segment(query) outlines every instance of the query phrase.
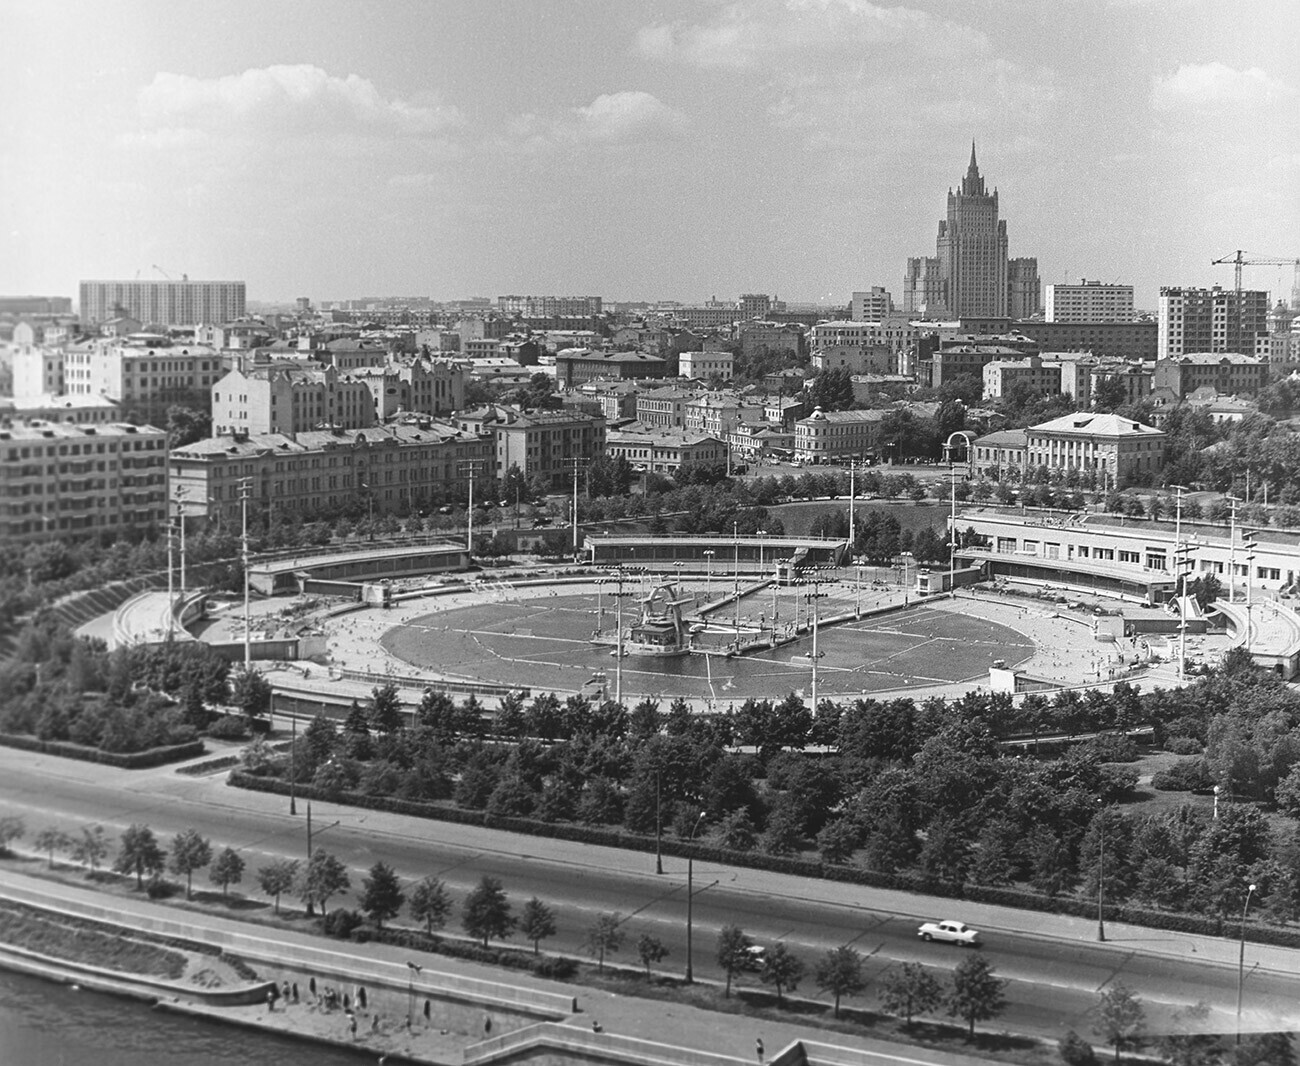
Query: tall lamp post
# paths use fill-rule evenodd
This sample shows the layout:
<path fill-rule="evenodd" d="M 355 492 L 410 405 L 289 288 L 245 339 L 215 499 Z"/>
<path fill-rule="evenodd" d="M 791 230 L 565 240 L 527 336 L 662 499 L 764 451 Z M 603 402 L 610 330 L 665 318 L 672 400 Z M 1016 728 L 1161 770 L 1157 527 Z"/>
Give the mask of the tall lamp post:
<path fill-rule="evenodd" d="M 688 839 L 688 880 L 687 903 L 687 930 L 685 982 L 689 984 L 693 982 L 693 955 L 692 951 L 693 937 L 693 847 L 693 841 L 706 812 L 701 811 L 697 817 Z"/>
<path fill-rule="evenodd" d="M 467 539 L 467 552 L 472 554 L 473 547 L 472 543 L 473 527 L 474 493 L 474 479 L 477 467 L 480 461 L 476 459 L 460 461 L 457 465 L 457 472 L 462 476 L 468 475 Z"/>
<path fill-rule="evenodd" d="M 1251 883 L 1248 887 L 1248 891 L 1243 908 L 1240 930 L 1239 965 L 1236 1014 L 1236 1044 L 1240 1046 L 1241 1038 L 1241 1023 L 1244 983 L 1244 966 L 1245 924 L 1248 910 L 1252 895 L 1257 889 L 1257 884 Z"/>
<path fill-rule="evenodd" d="M 1097 909 L 1098 925 L 1097 940 L 1104 943 L 1106 939 L 1104 921 L 1104 881 L 1105 871 L 1104 867 L 1105 819 L 1106 808 L 1103 803 L 1100 809 L 1099 826 L 1098 893 Z"/>
<path fill-rule="evenodd" d="M 1254 566 L 1257 532 L 1243 530 L 1243 548 L 1246 553 L 1246 612 L 1247 618 L 1246 635 L 1244 647 L 1247 652 L 1251 651 L 1253 622 L 1252 608 L 1253 604 L 1252 587 L 1252 582 Z"/>
<path fill-rule="evenodd" d="M 414 1006 L 414 978 L 421 973 L 422 967 L 408 960 L 406 964 L 408 968 L 408 1009 L 407 1030 L 411 1029 L 413 1024 Z"/>
<path fill-rule="evenodd" d="M 241 505 L 241 558 L 243 573 L 243 587 L 244 645 L 244 669 L 246 676 L 251 669 L 251 638 L 249 557 L 248 540 L 248 505 L 251 486 L 248 478 L 239 481 Z"/>
<path fill-rule="evenodd" d="M 715 553 L 715 549 L 704 549 L 702 554 L 706 557 L 707 581 L 710 599 L 712 595 L 712 564 Z"/>

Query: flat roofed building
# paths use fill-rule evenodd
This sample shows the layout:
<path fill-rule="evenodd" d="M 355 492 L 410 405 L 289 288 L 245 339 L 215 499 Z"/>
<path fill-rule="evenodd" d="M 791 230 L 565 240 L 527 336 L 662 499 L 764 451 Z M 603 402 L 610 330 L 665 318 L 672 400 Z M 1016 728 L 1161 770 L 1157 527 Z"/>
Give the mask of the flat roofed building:
<path fill-rule="evenodd" d="M 798 420 L 794 426 L 794 451 L 796 460 L 808 463 L 836 462 L 847 459 L 875 457 L 878 453 L 880 428 L 885 412 L 880 410 L 862 411 L 823 411 L 819 406 L 806 418 Z"/>
<path fill-rule="evenodd" d="M 172 342 L 168 337 L 154 334 L 134 334 L 121 341 L 90 341 L 68 346 L 64 358 L 65 392 L 72 395 L 105 397 L 117 403 L 125 417 L 162 423 L 165 419 L 167 408 L 175 403 L 207 408 L 212 385 L 224 375 L 231 358 L 205 345 Z"/>
<path fill-rule="evenodd" d="M 336 426 L 346 429 L 360 429 L 376 424 L 375 407 L 371 391 L 364 382 L 342 374 L 333 367 L 313 369 L 272 365 L 245 373 L 234 369 L 212 385 L 212 433 L 218 436 L 239 432 L 252 435 L 305 432 L 312 429 Z"/>
<path fill-rule="evenodd" d="M 244 281 L 193 281 L 185 278 L 180 281 L 166 280 L 88 280 L 79 283 L 79 308 L 82 321 L 87 325 L 97 325 L 124 313 L 148 325 L 180 326 L 230 322 L 243 317 L 246 310 L 246 287 Z"/>
<path fill-rule="evenodd" d="M 684 427 L 686 423 L 686 414 L 687 404 L 700 395 L 695 391 L 670 386 L 650 390 L 640 393 L 637 398 L 635 416 L 637 420 L 645 425 L 655 427 Z"/>
<path fill-rule="evenodd" d="M 850 311 L 852 319 L 856 321 L 878 321 L 889 316 L 893 310 L 892 295 L 881 286 L 874 286 L 868 291 L 856 291 L 851 294 Z"/>
<path fill-rule="evenodd" d="M 734 357 L 730 351 L 685 351 L 678 356 L 678 377 L 705 380 L 715 376 L 724 381 L 731 380 L 733 375 Z"/>
<path fill-rule="evenodd" d="M 741 420 L 757 420 L 763 417 L 763 404 L 744 401 L 734 394 L 717 394 L 711 393 L 693 398 L 686 403 L 684 428 L 692 432 L 708 434 L 724 440 L 735 425 Z"/>
<path fill-rule="evenodd" d="M 1268 348 L 1268 317 L 1270 309 L 1267 292 L 1254 290 L 1226 290 L 1214 285 L 1211 289 L 1196 288 L 1162 287 L 1160 291 L 1158 317 L 1158 358 L 1172 358 L 1194 353 L 1233 353 L 1266 356 Z"/>
<path fill-rule="evenodd" d="M 1152 360 L 1156 358 L 1158 343 L 1158 329 L 1156 321 L 1118 322 L 1053 322 L 1020 320 L 1014 323 L 1014 328 L 1020 333 L 1038 343 L 1043 351 L 1060 352 L 1070 350 L 1089 351 L 1097 355 L 1128 360 Z"/>
<path fill-rule="evenodd" d="M 1134 318 L 1134 289 L 1132 285 L 1110 284 L 1083 279 L 1080 284 L 1049 284 L 1046 288 L 1045 316 L 1046 322 L 1131 322 Z"/>
<path fill-rule="evenodd" d="M 996 478 L 999 482 L 1011 471 L 1023 472 L 1026 460 L 1026 431 L 1022 429 L 998 431 L 979 437 L 973 443 L 975 469 L 979 475 Z"/>
<path fill-rule="evenodd" d="M 167 434 L 153 427 L 115 423 L 80 425 L 35 420 L 0 425 L 0 538 L 21 540 L 39 537 L 140 534 L 163 525 L 166 513 Z"/>
<path fill-rule="evenodd" d="M 568 387 L 599 379 L 646 379 L 661 378 L 665 377 L 667 364 L 665 359 L 642 352 L 617 352 L 595 351 L 588 349 L 567 349 L 556 353 L 555 362 L 557 385 Z"/>
<path fill-rule="evenodd" d="M 1057 393 L 1061 391 L 1062 373 L 1059 363 L 1047 362 L 1038 357 L 1030 357 L 1022 360 L 995 360 L 984 367 L 982 372 L 984 387 L 983 398 L 987 400 L 1004 398 L 1009 390 L 1019 385 L 1035 393 Z"/>
<path fill-rule="evenodd" d="M 64 394 L 20 397 L 9 399 L 0 398 L 0 418 L 12 418 L 28 422 L 41 421 L 82 425 L 98 425 L 121 421 L 118 405 L 102 396 L 73 396 Z"/>

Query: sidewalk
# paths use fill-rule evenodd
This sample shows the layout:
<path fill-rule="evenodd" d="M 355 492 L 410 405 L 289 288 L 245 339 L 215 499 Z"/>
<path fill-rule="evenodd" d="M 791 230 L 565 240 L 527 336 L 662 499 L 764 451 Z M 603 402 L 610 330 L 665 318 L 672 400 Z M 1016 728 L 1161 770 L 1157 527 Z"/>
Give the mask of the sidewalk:
<path fill-rule="evenodd" d="M 410 949 L 371 943 L 363 947 L 279 929 L 270 933 L 222 916 L 189 910 L 179 911 L 138 899 L 105 896 L 93 890 L 0 870 L 0 895 L 60 908 L 99 911 L 110 904 L 118 923 L 145 928 L 180 921 L 190 926 L 194 938 L 226 940 L 232 952 L 266 957 L 285 956 L 285 969 L 254 959 L 255 969 L 278 980 L 287 969 L 305 973 L 314 967 L 348 971 L 360 983 L 387 988 L 387 992 L 373 991 L 368 1005 L 380 1004 L 388 1013 L 376 1033 L 359 1032 L 355 1041 L 349 1033 L 347 1015 L 306 1002 L 276 1005 L 275 1011 L 258 1006 L 219 1009 L 187 1004 L 169 1004 L 170 1009 L 350 1047 L 361 1046 L 423 1062 L 454 1063 L 480 1040 L 431 1026 L 405 1030 L 406 978 Z M 752 1064 L 754 1041 L 760 1036 L 772 1056 L 799 1040 L 843 1049 L 835 1062 L 870 1064 L 904 1063 L 919 1066 L 987 1066 L 991 1060 L 954 1052 L 937 1052 L 785 1022 L 770 1022 L 693 1007 L 538 979 L 530 975 L 451 958 L 425 955 L 420 958 L 425 969 L 501 987 L 504 996 L 512 985 L 527 999 L 574 999 L 579 1009 L 560 1022 L 591 1037 L 593 1021 L 614 1040 L 630 1037 L 648 1042 L 660 1062 L 690 1062 L 681 1049 L 722 1057 L 726 1061 Z"/>

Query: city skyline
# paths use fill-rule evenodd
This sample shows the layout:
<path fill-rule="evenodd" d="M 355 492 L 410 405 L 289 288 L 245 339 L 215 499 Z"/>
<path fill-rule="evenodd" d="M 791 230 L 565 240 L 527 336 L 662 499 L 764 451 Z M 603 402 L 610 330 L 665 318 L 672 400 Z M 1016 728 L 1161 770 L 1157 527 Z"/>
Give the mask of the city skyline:
<path fill-rule="evenodd" d="M 350 3 L 196 5 L 129 0 L 106 6 L 6 2 L 0 85 L 10 105 L 0 115 L 0 226 L 10 253 L 0 259 L 0 291 L 74 294 L 81 278 L 242 278 L 253 302 L 413 293 L 448 299 L 513 292 L 602 294 L 610 300 L 701 300 L 761 291 L 789 300 L 846 304 L 852 291 L 883 285 L 901 306 L 905 260 L 932 239 L 935 202 L 960 179 L 971 141 L 1015 228 L 1011 255 L 1036 254 L 1043 285 L 1088 277 L 1133 284 L 1138 307 L 1154 309 L 1160 285 L 1232 287 L 1231 269 L 1209 261 L 1241 247 L 1265 255 L 1300 256 L 1300 87 L 1289 46 L 1300 30 L 1298 5 L 1260 0 L 1233 6 L 1231 26 L 1211 3 L 1084 0 L 1041 6 L 1014 0 L 877 6 L 860 0 L 635 5 L 393 2 L 379 12 Z M 1247 268 L 1244 286 L 1285 296 L 1292 282 L 1287 268 Z"/>

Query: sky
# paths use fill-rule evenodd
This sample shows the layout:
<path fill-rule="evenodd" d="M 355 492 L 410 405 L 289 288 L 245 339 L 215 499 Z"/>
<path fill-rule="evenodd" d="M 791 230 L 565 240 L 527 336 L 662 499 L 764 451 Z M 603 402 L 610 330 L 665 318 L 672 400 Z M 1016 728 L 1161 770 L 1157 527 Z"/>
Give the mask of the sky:
<path fill-rule="evenodd" d="M 0 293 L 73 295 L 79 278 L 245 279 L 251 301 L 417 295 L 443 300 L 510 294 L 602 295 L 608 300 L 700 300 L 762 291 L 789 301 L 847 302 L 852 292 L 882 284 L 899 303 L 906 257 L 933 253 L 938 220 L 976 142 L 982 175 L 999 190 L 1012 256 L 1037 255 L 1043 284 L 1088 279 L 1135 284 L 1138 306 L 1154 308 L 1160 285 L 1232 285 L 1232 268 L 1209 263 L 1236 250 L 1300 258 L 1300 3 L 1295 0 L 772 0 L 512 0 L 222 0 L 0 0 Z M 1289 268 L 1246 268 L 1246 287 L 1290 290 Z"/>

